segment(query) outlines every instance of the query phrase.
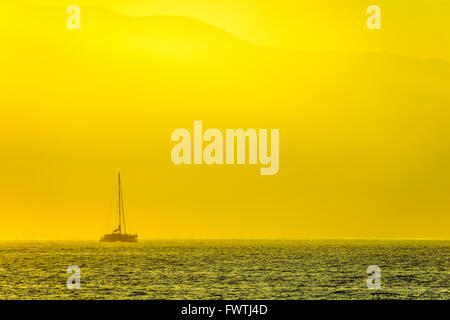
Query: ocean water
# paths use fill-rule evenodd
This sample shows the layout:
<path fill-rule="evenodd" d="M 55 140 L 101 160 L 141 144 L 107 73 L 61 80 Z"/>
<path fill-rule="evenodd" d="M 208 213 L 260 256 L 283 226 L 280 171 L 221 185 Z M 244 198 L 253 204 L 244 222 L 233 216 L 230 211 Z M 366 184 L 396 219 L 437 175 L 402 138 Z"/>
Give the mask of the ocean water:
<path fill-rule="evenodd" d="M 61 242 L 0 242 L 0 299 L 450 299 L 450 241 L 324 240 L 275 241 L 271 240 L 246 241 L 242 240 L 202 240 L 168 241 L 158 240 L 135 243 Z M 68 290 L 66 283 L 68 276 L 66 269 L 72 265 L 78 266 L 81 271 L 81 289 Z M 381 271 L 381 289 L 367 289 L 368 265 L 378 265 Z"/>

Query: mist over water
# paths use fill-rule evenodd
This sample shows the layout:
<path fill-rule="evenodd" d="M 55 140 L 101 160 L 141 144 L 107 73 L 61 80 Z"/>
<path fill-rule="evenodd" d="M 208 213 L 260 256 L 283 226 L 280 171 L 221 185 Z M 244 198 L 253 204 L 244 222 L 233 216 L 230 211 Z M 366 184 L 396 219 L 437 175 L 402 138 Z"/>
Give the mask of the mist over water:
<path fill-rule="evenodd" d="M 450 299 L 450 241 L 379 240 L 163 240 L 134 243 L 62 242 L 0 242 L 0 299 Z M 365 282 L 369 276 L 366 272 L 368 265 L 378 265 L 381 269 L 381 290 L 369 290 Z M 69 290 L 66 286 L 68 275 L 66 271 L 71 264 L 81 268 L 81 290 Z"/>

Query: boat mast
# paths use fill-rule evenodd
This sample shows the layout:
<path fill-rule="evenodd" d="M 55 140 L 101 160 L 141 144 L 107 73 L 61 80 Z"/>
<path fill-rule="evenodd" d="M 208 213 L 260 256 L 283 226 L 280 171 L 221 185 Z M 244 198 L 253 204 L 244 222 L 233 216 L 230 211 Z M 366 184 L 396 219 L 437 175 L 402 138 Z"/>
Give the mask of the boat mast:
<path fill-rule="evenodd" d="M 121 209 L 123 224 L 124 229 L 124 233 L 126 234 L 126 230 L 125 215 L 124 207 L 123 194 L 122 189 L 120 194 L 121 204 Z"/>
<path fill-rule="evenodd" d="M 121 233 L 121 224 L 122 220 L 121 213 L 122 208 L 121 199 L 121 186 L 120 175 L 120 171 L 118 174 L 118 213 L 119 223 L 118 230 L 120 235 Z"/>

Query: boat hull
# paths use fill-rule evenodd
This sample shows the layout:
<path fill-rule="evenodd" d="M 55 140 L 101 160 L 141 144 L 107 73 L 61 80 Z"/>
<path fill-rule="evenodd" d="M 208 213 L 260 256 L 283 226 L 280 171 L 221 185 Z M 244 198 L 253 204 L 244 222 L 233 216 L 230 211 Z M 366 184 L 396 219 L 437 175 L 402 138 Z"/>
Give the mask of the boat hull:
<path fill-rule="evenodd" d="M 100 240 L 100 242 L 137 242 L 137 235 L 128 234 L 120 233 L 122 234 L 117 233 L 114 233 L 110 234 L 105 234 Z"/>

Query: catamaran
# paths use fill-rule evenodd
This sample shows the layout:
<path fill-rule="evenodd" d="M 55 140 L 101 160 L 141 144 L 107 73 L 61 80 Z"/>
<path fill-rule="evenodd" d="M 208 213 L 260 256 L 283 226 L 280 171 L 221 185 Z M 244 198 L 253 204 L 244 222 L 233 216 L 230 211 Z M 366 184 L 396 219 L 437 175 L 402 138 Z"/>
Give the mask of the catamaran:
<path fill-rule="evenodd" d="M 119 185 L 118 194 L 118 223 L 119 221 L 118 227 L 113 232 L 109 234 L 105 234 L 100 240 L 100 242 L 137 242 L 137 234 L 127 234 L 126 229 L 125 217 L 123 197 L 121 184 L 120 173 L 118 175 L 118 187 Z"/>

